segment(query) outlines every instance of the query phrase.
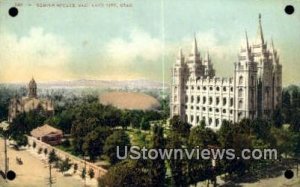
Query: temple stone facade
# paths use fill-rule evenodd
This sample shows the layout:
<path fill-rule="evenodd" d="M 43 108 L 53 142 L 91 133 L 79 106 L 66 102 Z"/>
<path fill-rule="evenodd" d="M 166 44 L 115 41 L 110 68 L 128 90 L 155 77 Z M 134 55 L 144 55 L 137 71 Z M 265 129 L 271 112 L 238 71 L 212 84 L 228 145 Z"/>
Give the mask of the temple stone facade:
<path fill-rule="evenodd" d="M 54 106 L 52 100 L 46 99 L 47 98 L 43 99 L 38 98 L 37 91 L 37 85 L 34 79 L 32 78 L 28 85 L 28 94 L 26 97 L 18 98 L 16 97 L 11 99 L 9 106 L 8 119 L 9 122 L 12 122 L 15 117 L 19 114 L 24 112 L 28 112 L 34 110 L 43 110 L 46 114 L 50 115 L 54 114 Z"/>
<path fill-rule="evenodd" d="M 279 62 L 278 54 L 272 40 L 268 45 L 264 38 L 260 14 L 256 39 L 251 46 L 248 41 L 247 32 L 245 35 L 245 43 L 241 48 L 237 60 L 234 64 L 234 70 L 233 77 L 225 78 L 216 77 L 210 55 L 208 53 L 202 58 L 198 49 L 196 37 L 195 36 L 190 54 L 184 55 L 181 49 L 172 69 L 172 77 L 171 100 L 170 104 L 171 112 L 171 117 L 177 115 L 194 126 L 199 124 L 203 119 L 208 127 L 214 129 L 219 129 L 223 120 L 228 120 L 233 122 L 237 122 L 244 118 L 254 119 L 258 117 L 269 118 L 275 108 L 281 107 L 282 87 L 282 66 Z"/>

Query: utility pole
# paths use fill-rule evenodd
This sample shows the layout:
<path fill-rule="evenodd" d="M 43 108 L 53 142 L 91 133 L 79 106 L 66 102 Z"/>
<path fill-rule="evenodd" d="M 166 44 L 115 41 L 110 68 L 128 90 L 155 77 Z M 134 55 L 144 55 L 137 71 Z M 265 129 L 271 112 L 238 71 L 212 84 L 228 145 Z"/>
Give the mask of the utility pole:
<path fill-rule="evenodd" d="M 52 187 L 52 184 L 56 183 L 55 182 L 55 180 L 52 176 L 52 167 L 50 163 L 49 164 L 49 178 L 47 179 L 47 183 L 48 183 L 50 187 Z"/>
<path fill-rule="evenodd" d="M 5 171 L 5 175 L 8 171 L 8 164 L 7 149 L 7 141 L 6 134 L 4 134 L 3 138 L 4 136 L 4 150 L 5 162 L 5 166 L 4 171 L 5 169 L 4 173 Z"/>
<path fill-rule="evenodd" d="M 49 164 L 49 183 L 50 187 L 52 187 L 52 179 L 51 168 L 51 164 Z"/>

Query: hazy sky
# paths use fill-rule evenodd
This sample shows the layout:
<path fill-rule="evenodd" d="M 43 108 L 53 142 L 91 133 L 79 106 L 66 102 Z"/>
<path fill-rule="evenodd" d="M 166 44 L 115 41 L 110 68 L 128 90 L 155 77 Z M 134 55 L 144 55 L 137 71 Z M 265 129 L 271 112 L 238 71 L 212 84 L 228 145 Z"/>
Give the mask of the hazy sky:
<path fill-rule="evenodd" d="M 236 60 L 246 29 L 250 39 L 255 38 L 258 25 L 258 14 L 262 13 L 262 21 L 265 39 L 269 42 L 272 36 L 275 46 L 279 52 L 281 62 L 283 66 L 283 79 L 284 85 L 300 82 L 300 1 L 251 0 L 247 1 L 229 0 L 188 0 L 120 0 L 116 1 L 100 0 L 94 0 L 95 4 L 115 2 L 119 5 L 122 1 L 133 5 L 129 8 L 113 7 L 91 7 L 92 1 L 82 0 L 81 2 L 89 2 L 88 8 L 78 7 L 80 1 L 70 0 L 59 1 L 47 0 L 31 1 L 18 8 L 20 13 L 15 18 L 8 16 L 8 9 L 16 3 L 12 0 L 0 0 L 0 82 L 26 82 L 33 76 L 39 81 L 83 79 L 137 79 L 142 78 L 162 81 L 164 76 L 166 81 L 170 81 L 171 66 L 177 55 L 178 48 L 182 47 L 185 54 L 190 52 L 193 36 L 195 32 L 202 57 L 208 49 L 217 72 L 217 76 L 233 76 L 233 64 Z M 75 4 L 77 8 L 43 7 L 38 7 L 39 3 L 49 4 L 62 3 L 67 4 Z M 288 4 L 295 6 L 295 13 L 291 15 L 284 14 L 284 7 Z"/>

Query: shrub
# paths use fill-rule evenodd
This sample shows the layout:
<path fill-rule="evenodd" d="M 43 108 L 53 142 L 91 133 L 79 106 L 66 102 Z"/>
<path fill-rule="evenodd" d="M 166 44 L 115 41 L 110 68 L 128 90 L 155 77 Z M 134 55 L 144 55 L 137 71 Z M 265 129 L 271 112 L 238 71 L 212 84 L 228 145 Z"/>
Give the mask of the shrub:
<path fill-rule="evenodd" d="M 90 167 L 88 174 L 92 180 L 93 177 L 94 179 L 95 174 L 93 169 L 91 168 Z"/>
<path fill-rule="evenodd" d="M 78 164 L 76 162 L 73 167 L 74 167 L 74 172 L 75 174 L 78 169 Z"/>

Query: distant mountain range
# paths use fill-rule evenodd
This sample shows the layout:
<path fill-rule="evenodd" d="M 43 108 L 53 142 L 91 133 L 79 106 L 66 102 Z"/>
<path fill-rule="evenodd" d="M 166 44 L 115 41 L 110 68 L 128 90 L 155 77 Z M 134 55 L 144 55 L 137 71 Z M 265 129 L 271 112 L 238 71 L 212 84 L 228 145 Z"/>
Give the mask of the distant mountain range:
<path fill-rule="evenodd" d="M 162 89 L 163 87 L 163 83 L 158 81 L 148 80 L 144 79 L 130 80 L 123 80 L 119 81 L 115 80 L 97 80 L 79 79 L 81 80 L 62 81 L 40 82 L 36 79 L 39 88 L 89 88 L 118 89 Z M 15 84 L 11 84 L 14 85 L 23 85 L 26 83 L 17 83 Z M 164 86 L 167 88 L 170 86 L 166 83 Z"/>

